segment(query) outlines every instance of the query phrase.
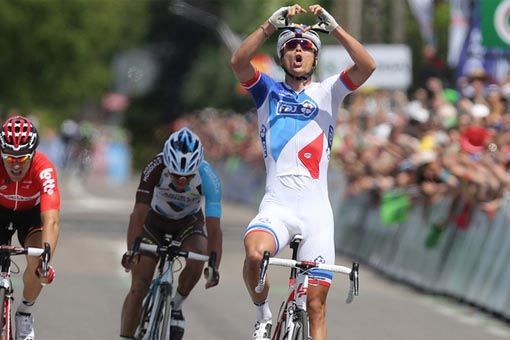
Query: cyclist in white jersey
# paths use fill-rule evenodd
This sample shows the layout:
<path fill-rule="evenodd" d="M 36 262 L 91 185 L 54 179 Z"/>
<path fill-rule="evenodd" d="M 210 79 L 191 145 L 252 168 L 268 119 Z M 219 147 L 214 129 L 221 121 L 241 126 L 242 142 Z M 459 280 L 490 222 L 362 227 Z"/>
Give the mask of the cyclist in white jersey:
<path fill-rule="evenodd" d="M 266 288 L 258 295 L 254 290 L 258 280 L 259 264 L 265 250 L 269 250 L 273 256 L 287 245 L 291 236 L 299 232 L 304 238 L 298 251 L 298 259 L 334 264 L 334 233 L 333 215 L 328 196 L 327 181 L 327 170 L 333 138 L 337 111 L 345 96 L 365 82 L 375 69 L 375 61 L 361 44 L 338 25 L 334 18 L 319 5 L 309 6 L 308 10 L 318 17 L 318 23 L 312 27 L 296 26 L 292 29 L 284 29 L 278 38 L 277 51 L 281 65 L 286 74 L 284 82 L 278 82 L 254 68 L 250 61 L 264 41 L 278 29 L 288 27 L 291 17 L 307 11 L 297 4 L 292 6 L 280 8 L 254 32 L 244 40 L 231 59 L 232 67 L 240 82 L 250 93 L 257 107 L 260 138 L 267 172 L 266 193 L 260 205 L 259 212 L 246 229 L 244 241 L 246 255 L 243 274 L 248 291 L 257 308 L 257 316 L 253 339 L 270 339 L 272 317 L 267 300 L 269 287 L 266 280 Z M 319 37 L 314 28 L 326 31 L 343 45 L 354 62 L 352 66 L 336 75 L 319 82 L 312 82 L 311 77 L 316 65 L 321 46 Z M 312 339 L 318 340 L 327 339 L 325 316 L 326 312 L 326 299 L 332 277 L 331 273 L 317 270 L 313 273 L 308 294 L 308 307 Z"/>
<path fill-rule="evenodd" d="M 221 186 L 219 178 L 211 165 L 204 160 L 202 146 L 197 136 L 186 127 L 170 135 L 164 146 L 163 152 L 154 157 L 144 168 L 136 196 L 136 202 L 130 218 L 127 239 L 128 249 L 132 249 L 136 236 L 144 236 L 144 242 L 161 243 L 165 234 L 172 234 L 174 238 L 182 241 L 182 250 L 205 254 L 209 254 L 214 250 L 217 254 L 217 268 L 220 264 L 222 249 L 222 232 L 220 227 L 221 207 Z M 122 311 L 121 328 L 121 339 L 132 339 L 140 317 L 142 301 L 148 291 L 158 259 L 148 255 L 143 255 L 138 259 L 134 259 L 130 250 L 123 255 L 122 265 L 127 269 L 131 269 L 132 275 L 131 288 L 125 299 Z M 178 284 L 172 303 L 170 337 L 174 340 L 182 339 L 184 332 L 184 317 L 182 311 L 182 304 L 200 278 L 204 262 L 187 259 L 186 264 L 179 277 Z M 206 285 L 206 289 L 217 285 L 220 275 L 216 272 L 214 281 Z M 201 203 L 205 197 L 205 222 Z"/>

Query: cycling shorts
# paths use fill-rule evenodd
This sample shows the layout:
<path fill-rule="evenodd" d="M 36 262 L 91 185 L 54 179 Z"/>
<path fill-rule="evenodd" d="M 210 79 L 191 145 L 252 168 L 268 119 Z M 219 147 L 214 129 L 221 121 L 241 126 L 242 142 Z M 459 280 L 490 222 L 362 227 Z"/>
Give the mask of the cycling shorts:
<path fill-rule="evenodd" d="M 27 236 L 33 233 L 42 231 L 42 224 L 40 206 L 40 204 L 28 210 L 20 211 L 14 211 L 0 206 L 0 244 L 4 245 L 11 244 L 11 239 L 15 231 L 17 231 L 18 240 L 21 246 L 24 246 Z M 10 230 L 9 226 L 12 222 L 12 229 Z"/>
<path fill-rule="evenodd" d="M 334 264 L 335 259 L 334 242 L 334 221 L 326 187 L 318 184 L 318 180 L 305 176 L 290 175 L 277 177 L 266 191 L 259 208 L 259 212 L 246 228 L 245 236 L 252 232 L 266 232 L 274 238 L 276 251 L 275 256 L 288 245 L 292 237 L 296 234 L 300 234 L 304 237 L 298 249 L 297 259 L 330 264 Z M 310 284 L 320 284 L 328 287 L 331 283 L 332 273 L 324 270 L 313 270 L 310 279 Z"/>
<path fill-rule="evenodd" d="M 196 213 L 177 220 L 172 220 L 158 214 L 154 210 L 150 209 L 147 216 L 144 226 L 143 238 L 145 242 L 147 242 L 159 245 L 163 244 L 165 234 L 169 234 L 172 235 L 173 239 L 183 242 L 191 236 L 194 235 L 201 235 L 207 239 L 207 236 L 204 227 L 205 225 L 203 212 L 200 210 Z"/>

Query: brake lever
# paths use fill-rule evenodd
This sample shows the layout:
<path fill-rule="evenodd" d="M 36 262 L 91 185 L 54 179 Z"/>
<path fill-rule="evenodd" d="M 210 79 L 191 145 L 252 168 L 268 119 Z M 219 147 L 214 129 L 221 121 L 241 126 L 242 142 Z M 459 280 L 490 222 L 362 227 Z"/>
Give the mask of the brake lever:
<path fill-rule="evenodd" d="M 352 268 L 350 275 L 349 274 L 350 279 L 353 283 L 353 290 L 354 296 L 358 296 L 359 294 L 359 263 L 354 262 Z"/>
<path fill-rule="evenodd" d="M 269 259 L 270 255 L 269 251 L 265 251 L 263 255 L 263 257 L 260 264 L 259 278 L 257 286 L 255 288 L 255 292 L 258 293 L 262 292 L 263 289 L 265 284 L 267 270 L 269 265 Z"/>
<path fill-rule="evenodd" d="M 41 268 L 42 274 L 44 277 L 47 276 L 48 272 L 49 263 L 51 256 L 51 248 L 48 242 L 45 242 L 44 245 L 44 250 L 42 254 L 41 255 L 41 261 L 42 259 Z"/>

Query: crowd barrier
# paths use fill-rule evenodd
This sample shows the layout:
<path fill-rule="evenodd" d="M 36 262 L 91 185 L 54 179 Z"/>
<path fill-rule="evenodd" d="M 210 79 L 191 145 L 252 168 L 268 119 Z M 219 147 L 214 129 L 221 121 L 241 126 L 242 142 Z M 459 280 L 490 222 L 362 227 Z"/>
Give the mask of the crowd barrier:
<path fill-rule="evenodd" d="M 479 307 L 509 320 L 510 316 L 510 269 L 507 262 L 510 257 L 510 236 L 508 207 L 509 199 L 505 197 L 504 206 L 491 221 L 486 214 L 475 208 L 469 226 L 460 230 L 454 222 L 449 223 L 434 247 L 427 247 L 425 243 L 431 231 L 431 226 L 444 219 L 450 206 L 449 198 L 428 208 L 421 204 L 413 204 L 405 222 L 386 225 L 381 222 L 380 209 L 370 194 L 366 193 L 342 200 L 336 209 L 335 241 L 337 250 L 358 259 L 390 277 L 410 284 L 427 292 L 450 296 Z"/>
<path fill-rule="evenodd" d="M 341 173 L 333 167 L 328 176 L 330 199 L 335 216 L 335 243 L 337 251 L 357 259 L 389 277 L 404 282 L 424 291 L 452 297 L 479 307 L 510 321 L 510 267 L 508 263 L 510 256 L 510 197 L 505 197 L 503 207 L 490 221 L 486 214 L 475 208 L 468 226 L 464 229 L 459 229 L 453 221 L 449 223 L 433 247 L 426 247 L 426 241 L 434 224 L 444 221 L 450 207 L 451 199 L 446 199 L 434 205 L 426 207 L 420 203 L 413 203 L 404 222 L 389 224 L 382 222 L 379 202 L 370 192 L 353 196 L 344 196 L 345 181 Z M 224 198 L 257 207 L 263 194 L 265 182 L 265 171 L 263 167 L 250 165 L 239 160 L 214 163 L 221 178 Z"/>

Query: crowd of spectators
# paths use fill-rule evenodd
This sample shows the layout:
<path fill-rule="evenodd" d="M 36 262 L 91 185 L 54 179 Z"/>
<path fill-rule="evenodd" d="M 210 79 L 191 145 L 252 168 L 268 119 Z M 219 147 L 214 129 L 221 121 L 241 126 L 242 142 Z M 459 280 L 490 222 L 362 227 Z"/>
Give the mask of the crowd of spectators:
<path fill-rule="evenodd" d="M 338 116 L 335 138 L 332 149 L 333 170 L 340 167 L 349 184 L 344 194 L 351 195 L 369 192 L 379 195 L 396 190 L 430 205 L 438 202 L 446 196 L 452 197 L 452 213 L 448 218 L 455 218 L 459 227 L 468 226 L 471 212 L 477 206 L 488 213 L 490 219 L 502 204 L 503 195 L 510 190 L 510 73 L 499 82 L 495 82 L 480 69 L 472 71 L 467 77 L 459 79 L 456 88 L 448 88 L 440 78 L 431 76 L 424 80 L 423 86 L 411 93 L 363 88 L 349 96 Z M 234 164 L 239 160 L 251 167 L 263 169 L 263 164 L 255 112 L 240 114 L 209 109 L 205 109 L 198 113 L 184 117 L 175 122 L 176 126 L 188 125 L 200 135 L 206 148 L 206 157 L 214 162 L 222 161 Z"/>

